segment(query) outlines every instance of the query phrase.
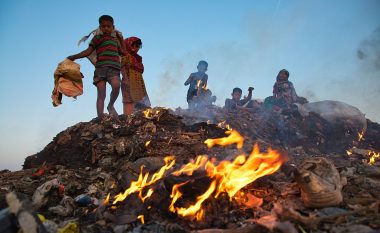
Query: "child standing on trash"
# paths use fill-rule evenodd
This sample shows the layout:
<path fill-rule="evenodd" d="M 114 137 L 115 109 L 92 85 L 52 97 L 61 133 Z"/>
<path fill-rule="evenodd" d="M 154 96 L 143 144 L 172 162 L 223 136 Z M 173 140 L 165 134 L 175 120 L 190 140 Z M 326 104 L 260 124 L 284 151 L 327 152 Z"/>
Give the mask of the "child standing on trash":
<path fill-rule="evenodd" d="M 121 67 L 120 56 L 125 53 L 122 45 L 123 38 L 120 32 L 114 30 L 114 21 L 112 17 L 108 15 L 102 15 L 99 19 L 99 28 L 101 33 L 94 36 L 87 49 L 77 54 L 66 57 L 73 61 L 76 59 L 86 57 L 90 55 L 95 49 L 97 60 L 95 65 L 95 69 L 93 83 L 97 88 L 97 102 L 96 100 L 97 115 L 101 120 L 104 116 L 104 103 L 106 95 L 106 85 L 107 81 L 111 85 L 112 89 L 110 96 L 110 100 L 107 109 L 110 115 L 117 116 L 117 113 L 114 107 L 114 104 L 119 94 L 120 86 L 120 71 Z"/>
<path fill-rule="evenodd" d="M 123 107 L 123 114 L 128 115 L 132 113 L 135 105 L 140 108 L 150 107 L 150 101 L 148 96 L 143 78 L 144 66 L 142 62 L 142 57 L 138 53 L 138 52 L 142 46 L 142 42 L 140 38 L 134 37 L 130 37 L 124 40 L 124 44 L 126 49 L 126 54 L 124 59 L 123 57 L 123 72 L 125 72 L 125 76 L 123 75 L 122 85 Z"/>
<path fill-rule="evenodd" d="M 193 99 L 194 96 L 197 96 L 197 92 L 199 88 L 205 87 L 207 86 L 208 76 L 205 72 L 206 72 L 208 67 L 208 63 L 205 61 L 201 60 L 201 62 L 200 60 L 197 67 L 198 71 L 199 72 L 191 73 L 189 77 L 184 84 L 185 86 L 190 85 L 187 94 L 187 100 L 189 109 L 193 109 L 195 106 Z"/>

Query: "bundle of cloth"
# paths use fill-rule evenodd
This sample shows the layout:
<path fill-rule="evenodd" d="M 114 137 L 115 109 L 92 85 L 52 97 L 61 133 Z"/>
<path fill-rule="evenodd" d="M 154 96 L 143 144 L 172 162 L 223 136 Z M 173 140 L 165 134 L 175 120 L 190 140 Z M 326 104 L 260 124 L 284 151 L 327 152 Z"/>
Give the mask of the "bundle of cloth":
<path fill-rule="evenodd" d="M 59 63 L 57 68 L 54 73 L 54 87 L 51 98 L 52 98 L 52 103 L 54 107 L 59 106 L 62 102 L 62 95 L 75 98 L 83 94 L 83 81 L 82 83 L 83 76 L 80 70 L 80 65 L 68 59 L 66 59 Z"/>

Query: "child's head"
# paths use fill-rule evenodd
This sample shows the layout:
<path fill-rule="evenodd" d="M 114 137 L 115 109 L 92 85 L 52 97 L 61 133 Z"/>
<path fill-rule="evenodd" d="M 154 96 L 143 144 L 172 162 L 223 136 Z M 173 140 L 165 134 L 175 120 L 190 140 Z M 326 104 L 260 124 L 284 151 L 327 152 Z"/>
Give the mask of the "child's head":
<path fill-rule="evenodd" d="M 206 72 L 208 67 L 208 63 L 206 61 L 202 60 L 200 61 L 199 62 L 197 68 L 199 72 L 205 73 Z"/>
<path fill-rule="evenodd" d="M 137 38 L 136 37 L 136 41 L 135 39 L 131 44 L 131 50 L 137 53 L 142 46 L 142 42 L 141 39 Z"/>
<path fill-rule="evenodd" d="M 234 88 L 232 93 L 231 95 L 233 100 L 238 101 L 241 99 L 242 94 L 242 90 L 240 88 L 236 87 L 237 88 Z"/>
<path fill-rule="evenodd" d="M 112 17 L 108 15 L 102 15 L 99 19 L 99 25 L 100 29 L 103 33 L 108 35 L 111 34 L 114 29 L 114 21 Z"/>
<path fill-rule="evenodd" d="M 277 81 L 287 81 L 289 78 L 289 72 L 285 69 L 281 69 L 283 70 L 280 70 L 277 77 Z"/>

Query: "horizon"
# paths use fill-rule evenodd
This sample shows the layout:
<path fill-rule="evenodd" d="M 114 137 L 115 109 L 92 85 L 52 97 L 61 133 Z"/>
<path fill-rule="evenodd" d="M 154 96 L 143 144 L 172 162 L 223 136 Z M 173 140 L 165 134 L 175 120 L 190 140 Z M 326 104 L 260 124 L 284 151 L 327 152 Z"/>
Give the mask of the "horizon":
<path fill-rule="evenodd" d="M 353 0 L 321 1 L 285 0 L 217 2 L 213 1 L 180 1 L 168 0 L 157 2 L 141 1 L 137 2 L 127 1 L 71 1 L 59 2 L 21 0 L 1 3 L 0 22 L 3 29 L 0 41 L 0 47 L 4 54 L 1 58 L 3 83 L 1 91 L 2 116 L 0 127 L 3 138 L 0 145 L 1 164 L 0 169 L 20 170 L 25 158 L 42 150 L 58 133 L 79 122 L 89 121 L 96 117 L 96 89 L 92 83 L 94 68 L 87 59 L 78 59 L 84 78 L 84 93 L 75 100 L 64 97 L 60 106 L 53 108 L 50 97 L 54 83 L 53 74 L 58 64 L 68 56 L 86 49 L 90 39 L 78 46 L 78 40 L 97 27 L 99 15 L 108 14 L 114 18 L 116 28 L 123 32 L 124 37 L 137 36 L 142 39 L 143 46 L 139 53 L 142 57 L 145 68 L 144 79 L 152 105 L 171 108 L 187 108 L 186 95 L 188 86 L 183 85 L 190 73 L 195 72 L 199 60 L 208 61 L 208 86 L 217 98 L 217 105 L 222 106 L 234 87 L 240 87 L 246 96 L 249 85 L 254 87 L 253 99 L 263 99 L 271 94 L 277 73 L 284 68 L 290 71 L 290 78 L 299 96 L 306 97 L 309 101 L 330 100 L 342 101 L 360 109 L 371 121 L 380 122 L 380 105 L 378 98 L 380 91 L 380 7 L 380 1 L 374 0 L 357 1 Z M 121 93 L 115 107 L 118 113 L 122 113 Z M 106 103 L 108 104 L 110 89 L 108 84 Z"/>

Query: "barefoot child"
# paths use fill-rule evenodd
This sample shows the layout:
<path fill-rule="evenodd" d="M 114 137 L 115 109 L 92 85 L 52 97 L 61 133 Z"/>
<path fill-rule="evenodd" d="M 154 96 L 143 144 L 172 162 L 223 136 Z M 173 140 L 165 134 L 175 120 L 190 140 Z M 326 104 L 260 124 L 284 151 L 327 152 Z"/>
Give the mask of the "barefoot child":
<path fill-rule="evenodd" d="M 194 96 L 197 96 L 198 89 L 207 86 L 208 76 L 205 72 L 206 72 L 208 67 L 208 63 L 205 61 L 201 60 L 201 62 L 200 60 L 197 67 L 198 71 L 199 72 L 191 73 L 189 77 L 184 84 L 185 86 L 190 85 L 187 94 L 187 100 L 189 109 L 193 109 L 195 106 L 195 104 L 193 100 Z"/>
<path fill-rule="evenodd" d="M 121 46 L 123 39 L 121 34 L 114 30 L 114 22 L 112 17 L 108 15 L 104 15 L 99 18 L 99 26 L 101 33 L 94 36 L 87 49 L 77 54 L 66 57 L 73 61 L 76 59 L 89 56 L 95 49 L 96 52 L 97 60 L 95 65 L 96 69 L 95 68 L 93 83 L 97 88 L 97 100 L 96 102 L 97 114 L 99 118 L 103 118 L 104 114 L 104 103 L 106 95 L 106 85 L 107 81 L 111 85 L 112 89 L 110 96 L 110 100 L 107 108 L 110 115 L 117 116 L 117 113 L 114 107 L 114 104 L 119 94 L 120 86 L 120 71 L 121 67 L 120 56 L 124 54 L 123 48 Z"/>
<path fill-rule="evenodd" d="M 123 112 L 126 116 L 133 112 L 135 104 L 139 104 L 143 108 L 150 107 L 150 103 L 143 78 L 144 66 L 142 62 L 142 57 L 138 53 L 138 52 L 142 46 L 142 40 L 136 37 L 130 37 L 125 39 L 124 43 L 126 50 L 126 55 L 123 61 L 123 77 L 122 84 L 123 108 Z"/>

